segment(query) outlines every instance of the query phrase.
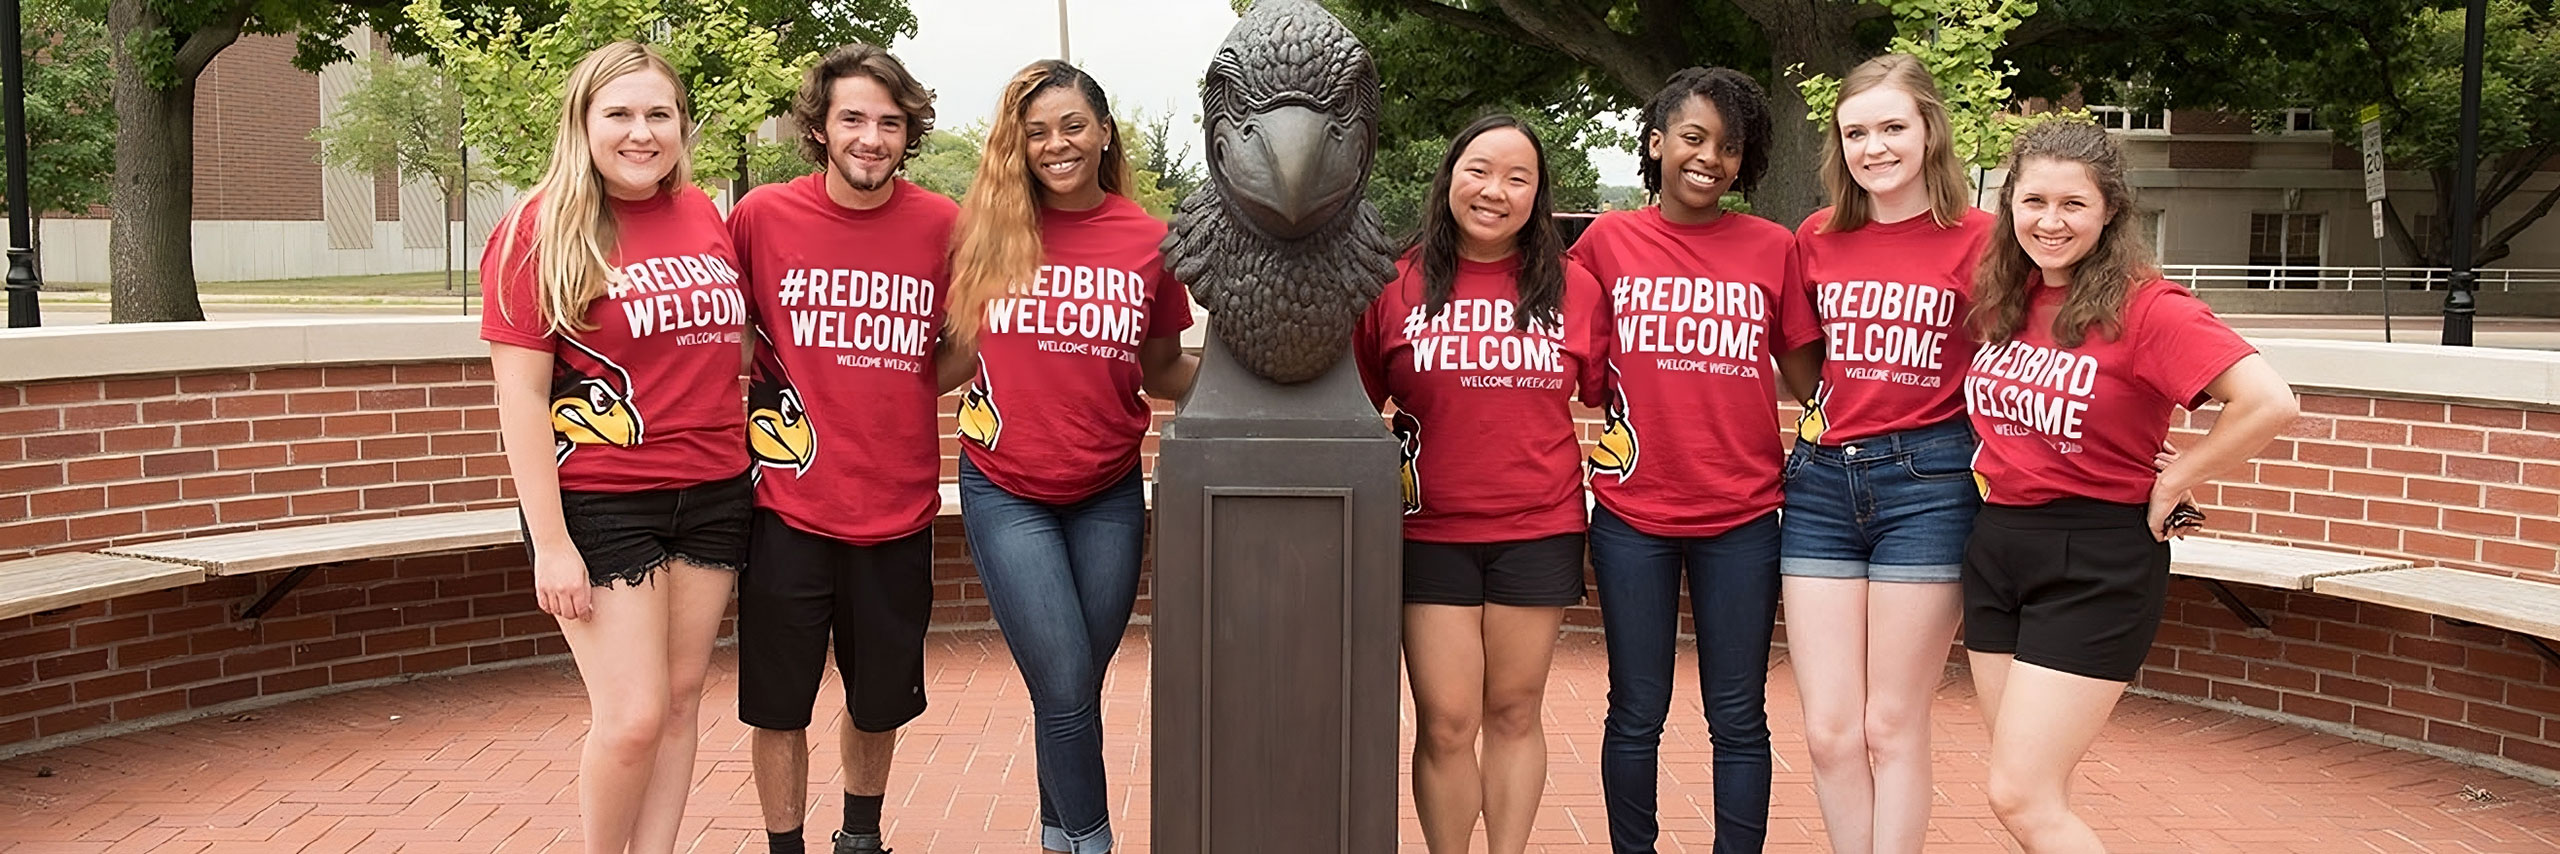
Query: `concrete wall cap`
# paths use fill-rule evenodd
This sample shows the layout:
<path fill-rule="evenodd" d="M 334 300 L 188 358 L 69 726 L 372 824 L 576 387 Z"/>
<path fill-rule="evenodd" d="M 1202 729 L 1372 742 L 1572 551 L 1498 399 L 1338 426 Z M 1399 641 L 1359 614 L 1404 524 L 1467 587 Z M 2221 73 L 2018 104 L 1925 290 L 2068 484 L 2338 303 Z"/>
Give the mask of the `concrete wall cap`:
<path fill-rule="evenodd" d="M 2502 408 L 2560 409 L 2560 352 L 2495 348 L 2455 348 L 2435 345 L 2294 339 L 2256 339 L 2251 341 L 2297 392 L 2315 392 L 2463 403 Z"/>
<path fill-rule="evenodd" d="M 477 317 L 325 318 L 74 326 L 0 330 L 0 382 L 29 383 L 74 379 L 248 370 L 265 368 L 486 359 L 488 346 L 477 338 Z"/>
<path fill-rule="evenodd" d="M 477 338 L 478 319 L 471 317 L 318 318 L 58 327 L 0 330 L 0 382 L 25 383 L 135 375 L 191 373 L 283 367 L 477 360 L 487 357 L 487 345 Z M 2416 344 L 2264 338 L 2252 341 L 2296 390 L 2434 400 L 2541 409 L 2560 409 L 2560 352 L 2491 348 L 2453 348 Z"/>

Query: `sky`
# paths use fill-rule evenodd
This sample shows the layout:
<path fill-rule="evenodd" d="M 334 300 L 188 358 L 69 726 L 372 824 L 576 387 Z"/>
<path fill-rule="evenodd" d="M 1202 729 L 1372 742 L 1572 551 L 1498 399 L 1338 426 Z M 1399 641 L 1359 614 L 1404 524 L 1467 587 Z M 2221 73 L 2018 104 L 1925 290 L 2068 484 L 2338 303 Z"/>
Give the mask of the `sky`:
<path fill-rule="evenodd" d="M 1122 120 L 1142 110 L 1150 115 L 1174 114 L 1174 138 L 1190 145 L 1192 163 L 1199 163 L 1198 86 L 1201 73 L 1237 19 L 1228 0 L 1066 0 L 1070 61 L 1093 75 L 1105 88 Z M 918 34 L 893 46 L 894 51 L 924 85 L 937 91 L 937 125 L 954 129 L 990 117 L 1004 84 L 1027 63 L 1058 55 L 1059 0 L 909 0 L 918 21 Z M 1635 166 L 1631 153 L 1598 149 L 1591 156 L 1606 184 L 1630 184 Z M 1392 97 L 1394 80 L 1384 82 Z"/>

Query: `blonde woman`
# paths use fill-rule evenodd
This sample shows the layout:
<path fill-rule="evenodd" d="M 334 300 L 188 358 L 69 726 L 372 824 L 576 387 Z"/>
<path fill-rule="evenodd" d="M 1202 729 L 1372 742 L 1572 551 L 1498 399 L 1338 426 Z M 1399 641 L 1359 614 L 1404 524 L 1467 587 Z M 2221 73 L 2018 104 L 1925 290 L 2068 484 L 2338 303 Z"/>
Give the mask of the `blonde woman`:
<path fill-rule="evenodd" d="M 1791 661 L 1799 684 L 1818 802 L 1834 854 L 1917 854 L 1926 838 L 1933 795 L 1929 714 L 1959 618 L 1959 567 L 1980 501 L 1969 471 L 1976 444 L 1959 387 L 1975 345 L 1961 322 L 1971 303 L 1974 270 L 1992 233 L 1993 217 L 1973 208 L 1940 93 L 1927 69 L 1908 54 L 1890 54 L 1863 62 L 1844 77 L 1820 173 L 1833 204 L 1809 216 L 1796 233 L 1802 280 L 1823 329 L 1818 388 L 1808 400 L 1786 476 L 1780 567 Z"/>
<path fill-rule="evenodd" d="M 1047 851 L 1098 854 L 1114 848 L 1101 747 L 1099 691 L 1130 617 L 1143 553 L 1146 516 L 1138 451 L 1152 416 L 1140 393 L 1175 400 L 1188 391 L 1198 360 L 1182 352 L 1178 335 L 1193 322 L 1185 288 L 1165 271 L 1158 249 L 1168 229 L 1125 195 L 1133 178 L 1106 96 L 1093 78 L 1065 62 L 1043 61 L 1024 69 L 1005 88 L 957 229 L 948 315 L 953 338 L 977 351 L 978 370 L 960 405 L 960 493 L 967 535 L 993 615 L 1027 684 L 1034 712 L 1042 848 Z"/>
<path fill-rule="evenodd" d="M 673 850 L 696 755 L 698 707 L 715 635 L 745 551 L 752 498 L 738 381 L 745 310 L 729 236 L 711 202 L 689 182 L 689 104 L 671 66 L 640 43 L 618 42 L 593 51 L 572 70 L 549 168 L 522 204 L 509 214 L 483 260 L 484 302 L 481 336 L 490 344 L 503 444 L 519 498 L 539 606 L 558 619 L 589 695 L 591 722 L 580 760 L 579 789 L 586 852 L 656 854 Z"/>

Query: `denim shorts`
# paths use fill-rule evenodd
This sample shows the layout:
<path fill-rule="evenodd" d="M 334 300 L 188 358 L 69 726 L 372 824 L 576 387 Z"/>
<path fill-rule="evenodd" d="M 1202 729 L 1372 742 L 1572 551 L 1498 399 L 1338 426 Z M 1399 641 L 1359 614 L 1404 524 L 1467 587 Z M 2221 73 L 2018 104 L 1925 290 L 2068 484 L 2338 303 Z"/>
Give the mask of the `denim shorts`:
<path fill-rule="evenodd" d="M 735 571 L 746 561 L 754 485 L 748 473 L 683 488 L 622 493 L 561 490 L 561 503 L 566 530 L 586 565 L 592 587 L 609 587 L 618 582 L 637 587 L 668 561 L 679 559 L 707 568 Z M 529 560 L 533 542 L 528 529 L 525 539 Z"/>
<path fill-rule="evenodd" d="M 1783 575 L 1912 583 L 1949 583 L 1957 581 L 1981 497 L 1970 471 L 1976 443 L 1969 425 L 1962 419 L 1831 447 L 1799 440 L 1786 462 L 1780 571 Z"/>

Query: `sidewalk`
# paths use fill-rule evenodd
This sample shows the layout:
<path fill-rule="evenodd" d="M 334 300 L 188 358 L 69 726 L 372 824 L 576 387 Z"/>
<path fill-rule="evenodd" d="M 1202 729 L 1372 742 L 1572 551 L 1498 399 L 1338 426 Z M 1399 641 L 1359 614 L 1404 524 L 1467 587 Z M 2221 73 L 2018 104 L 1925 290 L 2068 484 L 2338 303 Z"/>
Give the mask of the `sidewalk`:
<path fill-rule="evenodd" d="M 297 702 L 229 720 L 203 720 L 0 762 L 0 854 L 322 854 L 326 852 L 577 852 L 574 769 L 585 704 L 565 663 L 418 682 Z M 2514 854 L 2560 851 L 2560 792 L 2442 760 L 2165 701 L 2128 697 L 2082 768 L 2078 805 L 2115 852 L 2232 852 L 2304 854 L 2419 852 Z M 1034 784 L 1027 698 L 998 635 L 978 631 L 934 634 L 928 649 L 930 711 L 905 729 L 887 815 L 890 845 L 907 854 L 1036 851 Z M 1550 779 L 1531 852 L 1606 852 L 1596 761 L 1607 679 L 1598 635 L 1574 633 L 1561 640 L 1548 700 Z M 747 754 L 747 729 L 734 719 L 735 652 L 722 650 L 704 706 L 706 739 L 679 852 L 758 854 L 765 851 Z M 2009 851 L 1982 793 L 1984 738 L 1966 681 L 1956 677 L 1940 690 L 1935 727 L 1940 796 L 1929 851 L 1956 854 Z M 1123 648 L 1105 694 L 1106 743 L 1123 853 L 1147 852 L 1147 634 L 1138 628 Z M 1694 660 L 1684 651 L 1673 718 L 1664 740 L 1664 853 L 1709 851 L 1708 746 L 1697 703 Z M 1773 671 L 1769 696 L 1778 760 L 1769 852 L 1824 852 L 1793 683 L 1783 662 Z M 833 723 L 812 739 L 818 799 L 807 836 L 822 840 L 837 821 Z M 1407 796 L 1402 852 L 1423 852 Z"/>

